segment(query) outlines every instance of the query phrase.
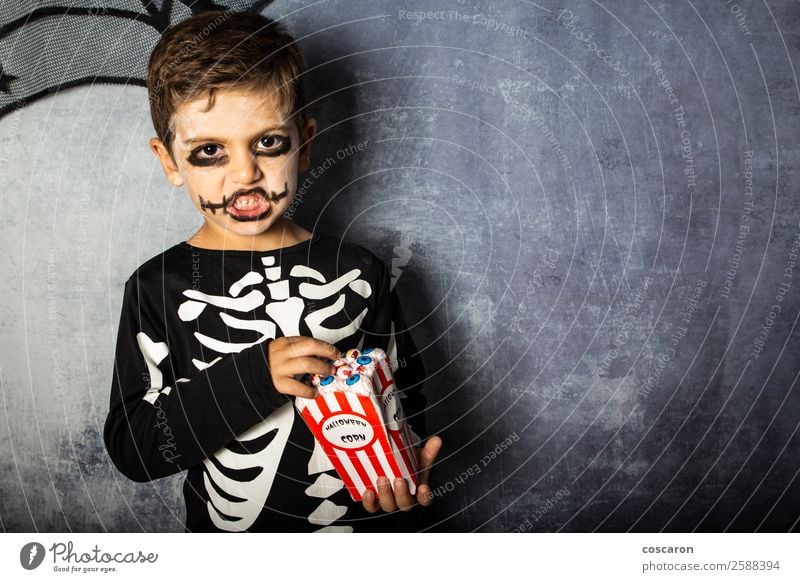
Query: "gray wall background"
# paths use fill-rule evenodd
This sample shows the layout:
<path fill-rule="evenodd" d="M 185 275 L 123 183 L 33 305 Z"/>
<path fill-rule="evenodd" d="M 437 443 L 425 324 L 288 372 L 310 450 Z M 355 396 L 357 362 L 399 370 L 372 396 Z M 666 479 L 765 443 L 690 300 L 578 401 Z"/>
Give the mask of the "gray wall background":
<path fill-rule="evenodd" d="M 800 265 L 792 265 L 800 242 L 798 158 L 800 10 L 789 0 L 681 2 L 502 1 L 478 2 L 335 1 L 316 3 L 275 1 L 263 12 L 286 21 L 311 63 L 307 79 L 321 133 L 313 147 L 316 164 L 345 147 L 367 141 L 365 150 L 339 159 L 308 185 L 294 217 L 299 223 L 364 244 L 403 270 L 396 282 L 428 370 L 429 422 L 446 441 L 434 474 L 440 531 L 797 531 L 800 517 L 798 363 Z M 143 87 L 96 85 L 73 88 L 29 104 L 0 119 L 2 277 L 0 281 L 0 525 L 4 531 L 182 531 L 181 477 L 140 484 L 129 482 L 111 467 L 102 440 L 123 282 L 140 263 L 195 231 L 201 222 L 184 192 L 169 189 L 145 142 L 153 133 Z M 441 11 L 429 19 L 414 18 L 413 10 Z"/>

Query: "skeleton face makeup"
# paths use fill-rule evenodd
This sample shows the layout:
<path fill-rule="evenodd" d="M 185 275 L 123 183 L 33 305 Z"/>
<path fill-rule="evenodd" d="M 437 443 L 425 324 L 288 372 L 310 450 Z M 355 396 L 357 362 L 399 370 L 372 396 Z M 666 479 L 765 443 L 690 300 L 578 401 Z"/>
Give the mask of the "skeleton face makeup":
<path fill-rule="evenodd" d="M 307 123 L 301 135 L 294 121 L 283 116 L 282 110 L 269 93 L 242 89 L 215 91 L 213 105 L 209 110 L 207 95 L 183 105 L 174 116 L 175 134 L 171 156 L 158 139 L 151 140 L 151 146 L 159 157 L 169 180 L 175 185 L 185 185 L 194 204 L 203 214 L 205 222 L 198 234 L 204 242 L 218 248 L 253 245 L 252 237 L 258 237 L 260 244 L 281 238 L 288 222 L 283 216 L 295 195 L 298 171 L 307 168 L 309 160 L 309 142 L 316 128 L 312 119 Z"/>
<path fill-rule="evenodd" d="M 237 190 L 229 200 L 225 195 L 219 204 L 205 201 L 201 195 L 199 198 L 201 210 L 205 211 L 210 210 L 213 215 L 219 210 L 229 215 L 233 220 L 244 222 L 261 220 L 267 217 L 271 211 L 270 202 L 275 203 L 288 196 L 288 184 L 284 183 L 284 189 L 281 193 L 273 192 L 267 193 L 260 187 L 247 190 Z"/>

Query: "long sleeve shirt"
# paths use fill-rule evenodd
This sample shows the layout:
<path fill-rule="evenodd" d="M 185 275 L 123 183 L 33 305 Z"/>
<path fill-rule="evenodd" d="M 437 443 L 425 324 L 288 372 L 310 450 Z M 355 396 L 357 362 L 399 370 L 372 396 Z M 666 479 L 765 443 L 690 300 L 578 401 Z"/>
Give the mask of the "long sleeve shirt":
<path fill-rule="evenodd" d="M 267 354 L 269 342 L 281 336 L 310 336 L 330 342 L 343 352 L 354 347 L 379 347 L 390 356 L 406 416 L 415 434 L 425 436 L 423 385 L 426 371 L 405 323 L 396 291 L 391 288 L 391 274 L 385 263 L 364 248 L 315 231 L 311 239 L 289 247 L 263 252 L 207 250 L 181 242 L 140 266 L 126 283 L 117 340 L 109 410 L 104 432 L 107 450 L 116 467 L 130 479 L 143 482 L 185 471 L 186 531 L 394 531 L 419 529 L 428 508 L 416 508 L 406 514 L 368 514 L 359 503 L 353 502 L 337 473 L 295 409 L 292 398 L 277 392 L 270 378 Z"/>

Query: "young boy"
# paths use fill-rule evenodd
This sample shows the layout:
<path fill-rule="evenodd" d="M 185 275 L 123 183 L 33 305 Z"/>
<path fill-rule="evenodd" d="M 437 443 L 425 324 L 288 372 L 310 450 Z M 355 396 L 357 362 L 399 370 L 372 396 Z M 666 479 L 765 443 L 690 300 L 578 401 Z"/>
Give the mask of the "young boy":
<path fill-rule="evenodd" d="M 343 483 L 295 409 L 293 396 L 314 397 L 315 390 L 295 379 L 305 373 L 329 374 L 328 360 L 353 347 L 379 347 L 389 354 L 411 428 L 424 436 L 422 384 L 425 372 L 403 319 L 387 266 L 368 250 L 321 233 L 307 231 L 283 216 L 295 195 L 299 172 L 308 168 L 315 121 L 307 117 L 301 83 L 303 58 L 293 39 L 277 23 L 259 15 L 210 12 L 187 19 L 166 32 L 151 54 L 147 78 L 152 117 L 157 136 L 149 142 L 172 186 L 184 186 L 205 221 L 192 237 L 144 263 L 126 283 L 117 343 L 110 407 L 103 437 L 113 462 L 128 478 L 142 482 L 185 471 L 186 531 L 390 531 L 419 529 L 432 498 L 427 479 L 442 442 L 434 436 L 419 451 L 421 472 L 416 496 L 410 495 L 407 482 L 379 480 L 361 503 L 353 503 Z"/>

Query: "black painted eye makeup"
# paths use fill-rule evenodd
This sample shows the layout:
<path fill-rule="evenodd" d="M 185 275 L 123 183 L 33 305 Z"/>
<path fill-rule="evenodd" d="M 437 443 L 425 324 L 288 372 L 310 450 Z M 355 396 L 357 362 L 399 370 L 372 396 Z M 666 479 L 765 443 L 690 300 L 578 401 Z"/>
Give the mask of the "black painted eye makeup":
<path fill-rule="evenodd" d="M 214 154 L 219 154 L 221 147 L 215 144 L 206 144 L 193 150 L 187 159 L 188 162 L 194 166 L 199 167 L 205 167 L 217 165 L 223 163 L 227 160 L 227 156 Z"/>
<path fill-rule="evenodd" d="M 256 154 L 258 155 L 270 157 L 276 157 L 284 154 L 291 149 L 291 140 L 289 136 L 287 136 L 276 134 L 269 134 L 258 139 L 255 145 L 256 147 Z"/>
<path fill-rule="evenodd" d="M 277 134 L 270 134 L 261 137 L 256 141 L 253 147 L 255 155 L 267 157 L 278 157 L 288 152 L 291 148 L 291 137 Z M 207 167 L 221 165 L 227 162 L 228 157 L 221 153 L 222 149 L 221 146 L 214 144 L 204 144 L 191 152 L 187 159 L 190 164 L 197 167 Z"/>

